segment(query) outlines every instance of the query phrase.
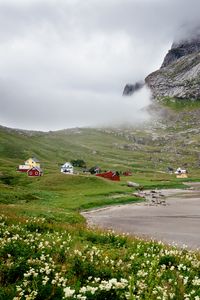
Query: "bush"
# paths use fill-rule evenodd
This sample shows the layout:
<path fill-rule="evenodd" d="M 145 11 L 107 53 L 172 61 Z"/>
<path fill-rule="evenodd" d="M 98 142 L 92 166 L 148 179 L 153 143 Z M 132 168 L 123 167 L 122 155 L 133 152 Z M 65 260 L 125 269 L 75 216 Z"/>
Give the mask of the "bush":
<path fill-rule="evenodd" d="M 76 167 L 86 168 L 86 162 L 85 161 L 81 159 L 76 159 L 78 160 L 72 160 L 70 161 L 73 166 Z"/>

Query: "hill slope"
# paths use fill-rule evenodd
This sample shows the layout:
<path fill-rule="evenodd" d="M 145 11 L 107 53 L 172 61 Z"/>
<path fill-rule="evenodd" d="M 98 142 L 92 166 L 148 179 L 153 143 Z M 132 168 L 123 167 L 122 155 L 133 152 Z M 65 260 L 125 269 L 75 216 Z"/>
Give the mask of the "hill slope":
<path fill-rule="evenodd" d="M 159 111 L 151 120 L 153 121 L 141 127 L 115 129 L 117 128 L 105 128 L 99 129 L 83 128 L 71 129 L 54 132 L 31 132 L 27 131 L 10 129 L 2 127 L 0 129 L 0 154 L 1 170 L 11 170 L 15 171 L 15 167 L 31 156 L 35 156 L 41 161 L 45 171 L 50 173 L 59 172 L 59 168 L 62 163 L 75 159 L 83 159 L 86 163 L 88 168 L 98 164 L 102 169 L 112 169 L 120 171 L 124 171 L 130 168 L 155 171 L 156 170 L 165 171 L 167 166 L 171 165 L 175 168 L 182 165 L 198 173 L 200 160 L 199 149 L 200 139 L 199 135 L 200 131 L 199 121 L 200 103 L 187 101 L 183 103 L 178 100 L 173 100 L 165 99 L 162 107 L 156 106 Z M 155 107 L 153 110 L 155 115 Z"/>

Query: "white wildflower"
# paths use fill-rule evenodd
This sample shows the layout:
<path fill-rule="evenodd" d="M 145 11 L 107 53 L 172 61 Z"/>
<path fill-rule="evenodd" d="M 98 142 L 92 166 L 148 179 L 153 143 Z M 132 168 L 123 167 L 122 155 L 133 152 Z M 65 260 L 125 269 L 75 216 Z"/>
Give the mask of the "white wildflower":
<path fill-rule="evenodd" d="M 66 298 L 68 298 L 74 295 L 75 291 L 76 290 L 71 289 L 70 287 L 66 287 L 63 291 L 64 291 L 65 297 Z"/>
<path fill-rule="evenodd" d="M 200 286 L 200 277 L 199 279 L 196 275 L 195 277 L 192 281 L 192 284 L 196 286 Z"/>

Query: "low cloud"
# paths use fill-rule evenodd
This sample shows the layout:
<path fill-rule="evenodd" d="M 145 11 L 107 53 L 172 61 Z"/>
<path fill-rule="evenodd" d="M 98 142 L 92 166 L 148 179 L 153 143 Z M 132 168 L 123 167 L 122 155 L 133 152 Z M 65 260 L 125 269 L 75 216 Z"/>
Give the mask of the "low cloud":
<path fill-rule="evenodd" d="M 2 103 L 2 108 L 5 115 L 10 115 L 10 123 L 8 126 L 20 128 L 27 128 L 39 130 L 56 130 L 64 128 L 88 126 L 96 127 L 97 126 L 113 126 L 132 125 L 137 124 L 149 119 L 149 116 L 147 112 L 144 108 L 150 104 L 150 90 L 145 87 L 130 97 L 128 96 L 122 97 L 120 94 L 111 92 L 102 93 L 88 90 L 68 90 L 67 92 L 64 90 L 56 90 L 49 88 L 48 92 L 44 89 L 40 89 L 39 91 L 31 89 L 28 94 L 25 95 L 24 90 L 16 87 L 15 92 L 9 94 L 9 97 L 15 98 L 17 100 L 10 103 L 6 102 Z M 6 92 L 3 97 L 7 98 Z M 11 105 L 12 105 L 12 109 L 10 110 Z"/>
<path fill-rule="evenodd" d="M 145 88 L 131 97 L 121 97 L 125 83 L 133 83 L 142 79 L 160 66 L 166 52 L 175 38 L 179 39 L 189 36 L 191 32 L 198 31 L 200 5 L 199 0 L 165 0 L 161 1 L 155 0 L 90 0 L 86 1 L 74 0 L 18 0 L 0 0 L 0 99 L 1 103 L 0 118 L 2 125 L 21 128 L 51 130 L 77 126 L 92 126 L 104 124 L 119 124 L 142 120 L 148 117 L 141 108 L 151 102 L 149 92 Z"/>

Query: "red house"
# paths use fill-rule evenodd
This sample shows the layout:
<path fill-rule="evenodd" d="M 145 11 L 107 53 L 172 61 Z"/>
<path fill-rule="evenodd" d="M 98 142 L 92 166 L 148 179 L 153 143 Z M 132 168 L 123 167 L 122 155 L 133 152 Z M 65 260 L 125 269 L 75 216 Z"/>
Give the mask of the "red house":
<path fill-rule="evenodd" d="M 101 177 L 111 180 L 116 181 L 120 181 L 120 177 L 118 173 L 119 172 L 108 171 L 106 172 L 97 174 L 95 175 Z"/>
<path fill-rule="evenodd" d="M 127 176 L 132 176 L 132 172 L 128 171 L 126 171 L 122 173 L 124 174 L 122 175 Z"/>
<path fill-rule="evenodd" d="M 31 177 L 36 176 L 42 176 L 43 173 L 41 168 L 37 167 L 33 167 L 27 171 L 27 175 Z"/>

